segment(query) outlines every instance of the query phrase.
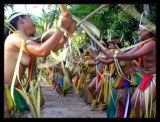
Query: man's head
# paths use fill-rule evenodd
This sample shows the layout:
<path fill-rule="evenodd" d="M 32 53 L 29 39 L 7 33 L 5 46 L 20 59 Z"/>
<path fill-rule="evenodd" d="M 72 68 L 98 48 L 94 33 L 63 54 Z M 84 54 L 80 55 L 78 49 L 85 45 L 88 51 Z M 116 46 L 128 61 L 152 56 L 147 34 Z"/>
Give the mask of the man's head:
<path fill-rule="evenodd" d="M 117 39 L 110 39 L 112 40 L 108 40 L 108 43 L 107 41 L 109 48 L 110 49 L 115 49 L 116 47 L 116 45 L 119 40 Z"/>
<path fill-rule="evenodd" d="M 155 34 L 154 33 L 149 27 L 150 26 L 139 25 L 139 33 L 138 31 L 139 40 L 142 41 L 146 40 L 152 37 L 154 37 Z"/>
<path fill-rule="evenodd" d="M 35 25 L 32 20 L 30 16 L 30 15 L 17 12 L 15 13 L 14 13 L 9 17 L 9 21 L 12 26 L 17 30 L 17 29 L 21 29 L 25 32 L 26 36 L 30 36 L 34 35 L 36 31 L 35 26 Z"/>

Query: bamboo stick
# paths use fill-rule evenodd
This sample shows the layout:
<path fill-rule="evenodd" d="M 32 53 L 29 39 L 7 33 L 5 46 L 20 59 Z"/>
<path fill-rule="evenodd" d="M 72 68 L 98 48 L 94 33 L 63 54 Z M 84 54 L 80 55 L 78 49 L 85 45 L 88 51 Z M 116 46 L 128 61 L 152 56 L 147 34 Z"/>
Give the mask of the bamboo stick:
<path fill-rule="evenodd" d="M 78 26 L 84 21 L 88 19 L 92 16 L 103 8 L 107 6 L 109 4 L 104 4 L 102 5 L 95 10 L 91 13 L 88 15 L 83 19 L 79 22 L 78 22 L 76 26 Z"/>
<path fill-rule="evenodd" d="M 80 24 L 80 25 L 85 31 L 92 40 L 100 47 L 102 46 L 98 41 L 88 30 L 83 24 Z"/>
<path fill-rule="evenodd" d="M 68 12 L 68 11 L 65 5 L 63 4 L 58 4 L 60 9 L 62 13 L 62 14 L 66 12 Z"/>
<path fill-rule="evenodd" d="M 79 25 L 81 26 L 92 40 L 100 47 L 102 46 L 98 41 L 88 30 L 83 24 Z M 126 48 L 126 47 L 119 50 L 123 51 L 126 51 L 131 49 L 136 46 L 140 45 L 147 42 L 151 40 L 153 38 L 150 38 L 146 40 L 133 45 Z"/>
<path fill-rule="evenodd" d="M 92 16 L 103 8 L 107 6 L 109 4 L 104 4 L 102 5 L 94 11 L 85 17 L 85 18 L 78 22 L 76 26 L 78 26 L 84 21 L 88 19 Z M 58 4 L 62 13 L 66 12 L 67 11 L 68 11 L 65 5 L 63 4 Z M 39 39 L 40 39 L 43 34 L 42 34 L 38 36 L 33 38 L 34 42 L 35 41 Z"/>

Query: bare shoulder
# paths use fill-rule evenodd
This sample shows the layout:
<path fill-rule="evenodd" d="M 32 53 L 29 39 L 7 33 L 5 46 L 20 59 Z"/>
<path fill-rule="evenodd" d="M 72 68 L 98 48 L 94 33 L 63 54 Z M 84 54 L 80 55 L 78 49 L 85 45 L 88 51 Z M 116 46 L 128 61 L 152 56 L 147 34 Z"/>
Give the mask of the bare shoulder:
<path fill-rule="evenodd" d="M 14 41 L 18 40 L 15 34 L 11 34 L 6 38 L 5 42 L 8 43 L 12 43 Z"/>
<path fill-rule="evenodd" d="M 14 52 L 16 49 L 15 43 L 17 39 L 15 35 L 14 34 L 10 34 L 6 39 L 4 45 L 5 51 L 9 51 Z"/>
<path fill-rule="evenodd" d="M 148 42 L 144 45 L 147 46 L 145 47 L 152 48 L 156 46 L 156 41 L 152 40 Z"/>
<path fill-rule="evenodd" d="M 28 38 L 28 37 L 21 33 L 17 32 L 10 34 L 7 38 L 10 40 L 19 41 L 23 40 L 27 40 Z"/>
<path fill-rule="evenodd" d="M 5 43 L 12 44 L 18 47 L 20 47 L 22 41 L 28 42 L 26 43 L 28 44 L 32 44 L 36 45 L 37 43 L 27 38 L 25 35 L 21 34 L 17 34 L 13 33 L 14 34 L 10 34 L 5 41 Z"/>
<path fill-rule="evenodd" d="M 10 49 L 9 50 L 15 48 L 15 43 L 18 42 L 17 38 L 14 34 L 10 34 L 6 39 L 4 45 L 5 49 L 8 49 L 6 50 Z"/>
<path fill-rule="evenodd" d="M 150 44 L 155 45 L 156 43 L 156 41 L 154 40 L 149 41 L 147 44 Z"/>

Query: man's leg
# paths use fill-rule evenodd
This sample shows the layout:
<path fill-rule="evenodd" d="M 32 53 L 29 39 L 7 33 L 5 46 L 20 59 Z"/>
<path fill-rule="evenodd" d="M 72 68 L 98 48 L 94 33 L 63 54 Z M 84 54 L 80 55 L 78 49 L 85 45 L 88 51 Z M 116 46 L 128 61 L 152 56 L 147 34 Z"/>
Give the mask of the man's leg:
<path fill-rule="evenodd" d="M 89 89 L 93 97 L 94 100 L 96 98 L 95 94 L 96 82 L 96 77 L 94 78 L 93 79 L 89 85 L 88 86 Z"/>
<path fill-rule="evenodd" d="M 117 103 L 117 107 L 116 111 L 117 109 L 116 113 L 116 117 L 121 118 L 125 117 L 124 116 L 125 104 L 125 102 L 126 92 L 127 94 L 126 89 L 122 88 L 120 89 L 118 89 L 116 90 L 117 94 L 116 103 Z"/>

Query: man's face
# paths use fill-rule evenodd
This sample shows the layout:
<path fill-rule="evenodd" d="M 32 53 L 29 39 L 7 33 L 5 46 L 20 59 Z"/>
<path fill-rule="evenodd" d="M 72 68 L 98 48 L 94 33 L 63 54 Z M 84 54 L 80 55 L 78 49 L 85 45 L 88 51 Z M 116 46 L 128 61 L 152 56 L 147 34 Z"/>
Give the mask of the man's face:
<path fill-rule="evenodd" d="M 30 35 L 34 35 L 36 32 L 35 24 L 33 22 L 30 16 L 26 16 L 25 18 L 26 22 L 25 20 L 26 24 L 27 33 Z"/>
<path fill-rule="evenodd" d="M 113 42 L 109 42 L 108 45 L 109 45 L 109 49 L 115 49 L 115 44 Z"/>

